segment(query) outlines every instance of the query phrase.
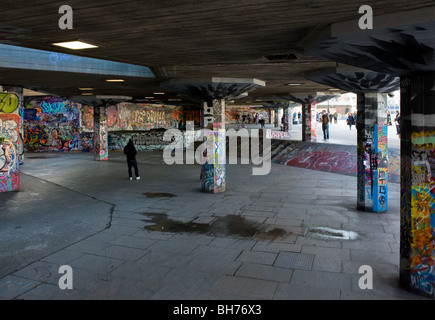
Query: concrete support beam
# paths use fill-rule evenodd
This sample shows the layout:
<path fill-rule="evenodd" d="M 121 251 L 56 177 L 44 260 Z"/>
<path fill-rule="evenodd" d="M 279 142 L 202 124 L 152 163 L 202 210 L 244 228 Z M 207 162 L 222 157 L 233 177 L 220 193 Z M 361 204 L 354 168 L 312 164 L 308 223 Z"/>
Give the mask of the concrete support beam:
<path fill-rule="evenodd" d="M 210 129 L 210 131 L 205 131 L 204 141 L 207 146 L 207 155 L 201 171 L 201 190 L 206 192 L 217 193 L 225 191 L 226 183 L 225 165 L 226 159 L 226 144 L 225 121 L 225 99 L 212 99 L 204 103 L 204 129 Z"/>
<path fill-rule="evenodd" d="M 292 113 L 292 108 L 288 107 L 285 107 L 284 110 L 284 118 L 283 131 L 286 132 L 291 132 L 293 126 L 292 121 L 292 117 L 293 111 Z"/>
<path fill-rule="evenodd" d="M 316 118 L 317 110 L 316 103 L 302 103 L 302 141 L 310 141 L 315 142 L 317 139 L 317 122 Z"/>
<path fill-rule="evenodd" d="M 104 161 L 108 160 L 108 131 L 107 112 L 107 108 L 97 106 L 93 108 L 94 112 L 94 135 L 93 139 L 94 143 L 94 159 L 97 161 Z"/>
<path fill-rule="evenodd" d="M 388 175 L 387 171 L 388 167 L 388 142 L 386 121 L 387 113 L 387 94 L 383 93 L 359 93 L 357 103 L 357 142 L 358 184 L 357 205 L 358 209 L 376 212 L 387 212 L 388 197 L 387 188 Z"/>

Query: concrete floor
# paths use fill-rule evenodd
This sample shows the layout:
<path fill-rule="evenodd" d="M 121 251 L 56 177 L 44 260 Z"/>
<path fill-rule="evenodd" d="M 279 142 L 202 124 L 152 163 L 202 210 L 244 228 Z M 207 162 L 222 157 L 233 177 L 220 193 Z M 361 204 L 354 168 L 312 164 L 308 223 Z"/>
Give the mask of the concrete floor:
<path fill-rule="evenodd" d="M 356 211 L 356 177 L 334 174 L 273 164 L 269 176 L 252 176 L 252 165 L 227 165 L 227 192 L 219 194 L 205 194 L 200 191 L 200 165 L 165 165 L 161 151 L 140 152 L 138 157 L 141 180 L 129 181 L 124 155 L 118 152 L 111 152 L 109 161 L 97 163 L 89 153 L 53 154 L 27 154 L 22 170 L 22 188 L 21 192 L 0 194 L 0 299 L 133 299 L 156 300 L 220 300 L 361 299 L 424 299 L 399 287 L 399 184 L 389 183 L 389 212 L 381 214 Z M 232 232 L 228 224 L 217 230 L 199 228 L 212 222 L 225 224 L 229 217 L 235 217 L 239 228 L 253 227 L 255 232 L 242 235 Z M 73 271 L 73 290 L 61 290 L 58 286 L 60 265 L 70 265 Z M 363 264 L 373 268 L 373 289 L 360 289 L 358 283 L 361 276 L 358 272 Z M 345 235 L 345 231 L 356 232 L 356 239 L 335 239 L 336 235 Z M 163 217 L 164 222 L 156 227 L 152 217 Z M 316 227 L 325 227 L 335 229 L 321 232 Z"/>

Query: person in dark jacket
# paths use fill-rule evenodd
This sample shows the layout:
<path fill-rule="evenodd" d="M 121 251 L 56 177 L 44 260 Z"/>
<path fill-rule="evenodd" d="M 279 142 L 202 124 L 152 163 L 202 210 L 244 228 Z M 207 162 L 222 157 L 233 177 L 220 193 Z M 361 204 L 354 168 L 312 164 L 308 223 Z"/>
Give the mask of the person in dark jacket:
<path fill-rule="evenodd" d="M 130 139 L 128 143 L 124 148 L 124 153 L 127 157 L 128 169 L 129 179 L 132 180 L 132 168 L 134 168 L 135 172 L 136 180 L 140 180 L 140 179 L 137 162 L 136 157 L 137 151 L 133 143 L 133 139 Z"/>

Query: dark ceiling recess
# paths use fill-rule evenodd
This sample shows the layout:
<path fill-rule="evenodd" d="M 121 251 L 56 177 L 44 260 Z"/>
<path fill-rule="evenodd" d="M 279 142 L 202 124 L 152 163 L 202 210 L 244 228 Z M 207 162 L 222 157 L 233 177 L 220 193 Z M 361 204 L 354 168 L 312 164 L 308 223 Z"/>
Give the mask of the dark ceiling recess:
<path fill-rule="evenodd" d="M 265 56 L 266 59 L 270 61 L 285 61 L 297 59 L 297 56 L 293 54 L 280 54 L 278 55 L 271 55 Z"/>

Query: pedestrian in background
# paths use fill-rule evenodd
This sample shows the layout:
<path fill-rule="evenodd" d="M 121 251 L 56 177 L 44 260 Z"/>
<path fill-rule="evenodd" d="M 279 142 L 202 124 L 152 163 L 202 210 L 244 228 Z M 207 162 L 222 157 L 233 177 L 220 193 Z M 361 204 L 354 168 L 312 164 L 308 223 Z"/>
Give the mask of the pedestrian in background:
<path fill-rule="evenodd" d="M 353 113 L 349 113 L 347 119 L 347 123 L 349 126 L 350 130 L 352 129 L 352 125 L 354 125 L 355 120 L 352 114 Z"/>
<path fill-rule="evenodd" d="M 395 121 L 396 128 L 397 134 L 400 138 L 400 115 L 399 111 L 396 111 L 396 116 L 394 121 Z"/>
<path fill-rule="evenodd" d="M 326 110 L 323 110 L 322 117 L 321 116 L 322 127 L 324 139 L 323 139 L 324 141 L 329 140 L 329 127 L 330 119 L 327 113 L 326 114 Z"/>
<path fill-rule="evenodd" d="M 132 139 L 130 139 L 128 143 L 124 148 L 124 154 L 125 154 L 127 158 L 128 168 L 129 179 L 132 180 L 132 167 L 133 169 L 134 167 L 136 180 L 140 180 L 139 172 L 136 158 L 137 152 Z"/>

